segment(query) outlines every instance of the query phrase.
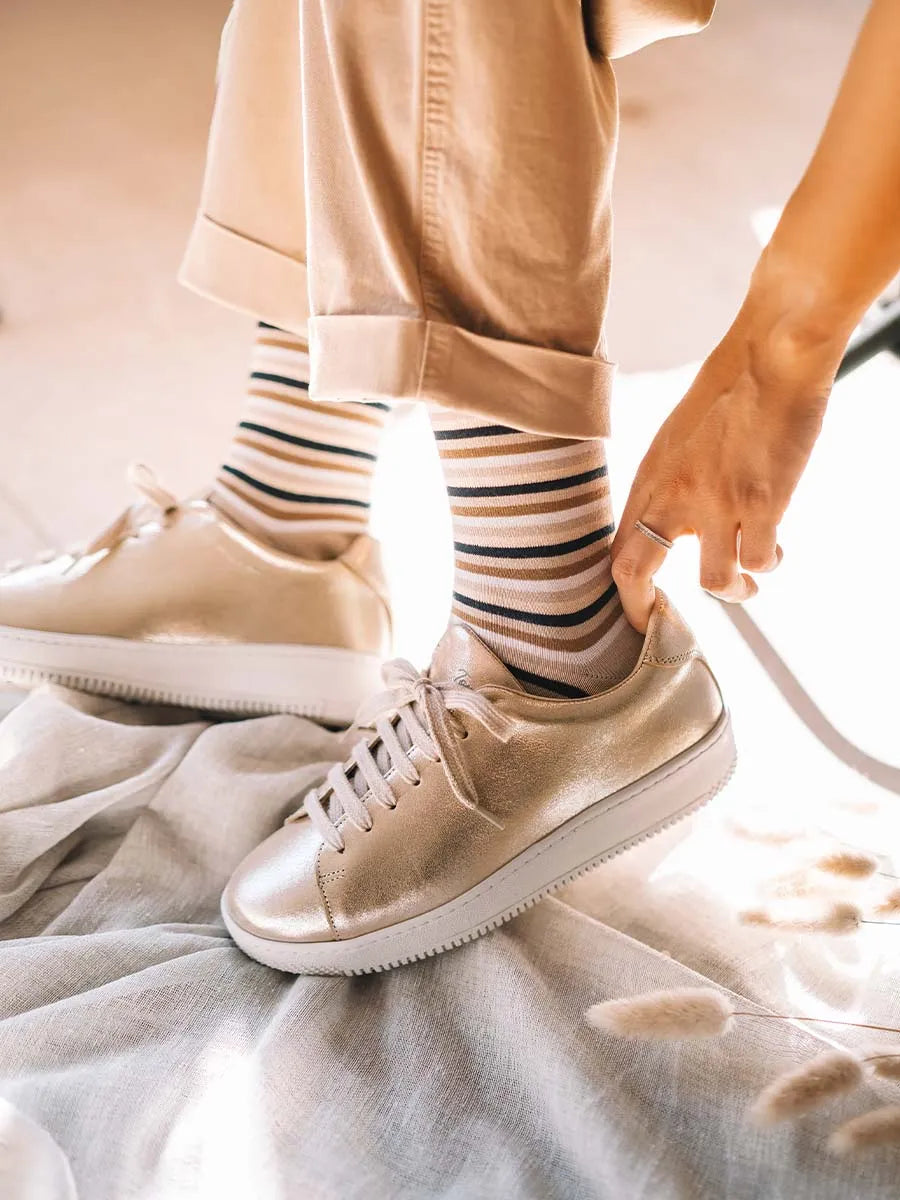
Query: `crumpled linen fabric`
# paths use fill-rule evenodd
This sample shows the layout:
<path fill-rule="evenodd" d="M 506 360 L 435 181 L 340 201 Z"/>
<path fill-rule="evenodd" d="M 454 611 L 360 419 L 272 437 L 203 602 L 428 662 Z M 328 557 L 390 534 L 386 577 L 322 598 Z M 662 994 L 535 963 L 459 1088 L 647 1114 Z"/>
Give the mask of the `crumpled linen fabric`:
<path fill-rule="evenodd" d="M 890 1086 L 772 1133 L 746 1122 L 744 1109 L 770 1077 L 823 1048 L 817 1034 L 771 1021 L 744 1021 L 726 1039 L 691 1043 L 629 1043 L 595 1032 L 582 1017 L 591 1002 L 651 989 L 716 982 L 739 994 L 748 1010 L 779 1001 L 780 964 L 767 931 L 737 932 L 690 862 L 705 855 L 706 829 L 654 839 L 476 943 L 419 964 L 363 978 L 293 978 L 249 961 L 227 938 L 218 914 L 218 895 L 236 863 L 283 819 L 346 748 L 346 738 L 289 715 L 214 724 L 193 714 L 131 706 L 49 687 L 23 701 L 0 727 L 0 1097 L 17 1125 L 42 1131 L 55 1155 L 48 1199 L 117 1200 L 172 1200 L 253 1195 L 272 1200 L 365 1198 L 691 1200 L 895 1198 L 896 1151 L 845 1164 L 824 1154 L 824 1139 L 836 1119 L 892 1099 Z M 863 997 L 872 1013 L 887 1014 L 898 981 L 882 971 Z M 0 1180 L 11 1161 L 0 1121 Z M 674 854 L 686 869 L 659 870 Z"/>

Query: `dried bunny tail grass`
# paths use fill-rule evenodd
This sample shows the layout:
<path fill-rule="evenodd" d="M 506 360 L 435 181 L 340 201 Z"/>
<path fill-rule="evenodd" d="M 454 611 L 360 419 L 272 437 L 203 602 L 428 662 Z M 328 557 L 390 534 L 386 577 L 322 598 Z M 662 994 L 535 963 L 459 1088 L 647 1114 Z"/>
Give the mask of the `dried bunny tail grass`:
<path fill-rule="evenodd" d="M 791 827 L 775 827 L 767 828 L 750 823 L 733 816 L 727 820 L 727 827 L 732 834 L 744 840 L 772 846 L 781 846 L 801 840 L 807 836 L 807 830 Z"/>
<path fill-rule="evenodd" d="M 886 1046 L 871 1050 L 865 1054 L 863 1061 L 873 1074 L 881 1077 L 900 1080 L 900 1045 L 895 1046 Z"/>
<path fill-rule="evenodd" d="M 828 1140 L 828 1148 L 837 1155 L 846 1155 L 862 1149 L 900 1143 L 900 1104 L 880 1108 L 852 1119 L 838 1127 Z"/>
<path fill-rule="evenodd" d="M 865 852 L 848 849 L 835 849 L 825 853 L 816 859 L 812 865 L 819 871 L 846 879 L 861 880 L 867 879 L 876 873 L 878 866 L 877 858 Z"/>
<path fill-rule="evenodd" d="M 799 1068 L 785 1073 L 777 1078 L 759 1094 L 751 1109 L 751 1115 L 758 1124 L 769 1125 L 795 1117 L 818 1107 L 833 1097 L 851 1091 L 863 1081 L 863 1069 L 858 1059 L 845 1051 L 826 1051 Z"/>
<path fill-rule="evenodd" d="M 830 898 L 827 888 L 820 879 L 816 879 L 808 869 L 800 868 L 774 877 L 765 882 L 763 891 L 772 899 L 791 900 L 804 899 L 821 900 Z"/>
<path fill-rule="evenodd" d="M 722 993 L 710 988 L 687 988 L 647 993 L 629 998 L 617 999 L 593 1005 L 585 1014 L 588 1024 L 626 1038 L 661 1039 L 722 1036 L 732 1024 L 733 1006 Z"/>
<path fill-rule="evenodd" d="M 825 933 L 839 935 L 855 932 L 859 928 L 862 918 L 861 912 L 856 906 L 839 901 L 818 911 L 792 909 L 786 906 L 780 908 L 744 910 L 737 915 L 741 924 L 759 926 L 790 932 L 805 933 Z"/>
<path fill-rule="evenodd" d="M 876 907 L 875 911 L 879 914 L 885 915 L 900 914 L 900 887 L 896 887 L 889 891 L 882 899 Z"/>
<path fill-rule="evenodd" d="M 845 797 L 837 800 L 833 802 L 834 807 L 848 812 L 863 815 L 869 815 L 878 812 L 881 807 L 880 802 L 867 797 Z"/>

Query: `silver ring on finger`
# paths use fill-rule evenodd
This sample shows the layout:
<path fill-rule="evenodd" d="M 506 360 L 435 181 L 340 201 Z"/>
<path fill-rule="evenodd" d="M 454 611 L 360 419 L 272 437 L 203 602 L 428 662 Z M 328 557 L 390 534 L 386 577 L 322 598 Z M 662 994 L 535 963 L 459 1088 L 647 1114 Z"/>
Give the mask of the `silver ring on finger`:
<path fill-rule="evenodd" d="M 674 543 L 649 527 L 640 520 L 636 520 L 633 527 L 652 541 L 668 550 L 673 548 Z"/>

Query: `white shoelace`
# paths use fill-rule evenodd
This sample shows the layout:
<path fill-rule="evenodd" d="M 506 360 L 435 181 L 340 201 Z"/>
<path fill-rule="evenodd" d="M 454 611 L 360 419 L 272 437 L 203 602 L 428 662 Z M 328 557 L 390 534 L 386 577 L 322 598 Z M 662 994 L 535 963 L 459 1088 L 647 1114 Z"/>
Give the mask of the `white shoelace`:
<path fill-rule="evenodd" d="M 386 776 L 391 772 L 415 787 L 421 777 L 409 753 L 414 747 L 429 761 L 441 764 L 454 797 L 463 805 L 499 829 L 502 823 L 479 806 L 476 790 L 459 745 L 461 724 L 452 714 L 464 713 L 477 721 L 502 744 L 509 740 L 519 722 L 501 713 L 489 699 L 465 685 L 437 682 L 418 672 L 408 661 L 399 658 L 384 665 L 383 677 L 388 689 L 367 703 L 356 718 L 358 727 L 373 730 L 376 736 L 357 742 L 347 763 L 331 768 L 323 785 L 308 792 L 301 809 L 289 821 L 307 815 L 324 842 L 340 854 L 345 848 L 339 826 L 344 818 L 363 831 L 372 829 L 372 816 L 364 801 L 367 794 L 386 809 L 396 808 L 397 801 Z M 329 808 L 323 803 L 330 795 L 334 798 Z"/>
<path fill-rule="evenodd" d="M 141 502 L 130 506 L 113 522 L 88 544 L 70 547 L 66 550 L 49 549 L 36 557 L 32 562 L 47 563 L 63 554 L 69 555 L 75 560 L 112 548 L 127 537 L 135 535 L 142 526 L 152 519 L 163 519 L 178 508 L 179 502 L 175 496 L 161 485 L 152 469 L 142 463 L 133 463 L 128 468 L 127 477 L 130 484 L 141 496 Z M 13 573 L 29 564 L 20 560 L 6 563 L 0 571 L 0 575 Z"/>

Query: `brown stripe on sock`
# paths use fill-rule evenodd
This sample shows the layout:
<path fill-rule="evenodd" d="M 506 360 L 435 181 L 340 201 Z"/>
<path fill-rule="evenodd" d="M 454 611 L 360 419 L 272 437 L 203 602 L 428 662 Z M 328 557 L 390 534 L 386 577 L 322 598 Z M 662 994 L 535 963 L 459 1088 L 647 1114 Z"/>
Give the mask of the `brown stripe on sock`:
<path fill-rule="evenodd" d="M 446 466 L 445 476 L 449 486 L 495 486 L 515 482 L 535 484 L 582 474 L 596 466 L 595 454 L 579 450 L 585 443 L 577 443 L 579 453 L 553 456 L 543 459 L 525 460 L 525 471 L 517 464 L 505 463 L 501 466 L 487 461 L 465 461 L 465 468 L 461 474 L 462 460 Z"/>
<path fill-rule="evenodd" d="M 571 577 L 576 571 L 571 562 L 561 562 L 552 567 L 541 568 L 525 566 L 517 567 L 488 563 L 471 561 L 464 556 L 457 554 L 455 561 L 457 566 L 468 573 L 523 583 L 531 581 L 557 580 Z M 609 556 L 609 550 L 603 548 L 581 561 L 577 568 L 578 573 L 600 566 Z"/>
<path fill-rule="evenodd" d="M 287 394 L 257 387 L 251 387 L 247 389 L 247 396 L 275 401 L 289 405 L 294 408 L 320 414 L 324 412 L 328 415 L 364 423 L 377 428 L 383 427 L 389 414 L 377 415 L 381 410 L 359 409 L 354 401 L 319 402 L 302 398 L 302 395 Z"/>
<path fill-rule="evenodd" d="M 499 523 L 495 520 L 489 525 L 468 525 L 467 543 L 475 545 L 488 552 L 495 546 L 503 548 L 522 548 L 539 547 L 545 544 L 556 544 L 574 540 L 588 532 L 593 532 L 598 524 L 598 513 L 596 507 L 592 505 L 585 511 L 578 509 L 563 516 L 558 520 L 542 524 L 539 532 L 535 523 L 505 522 Z M 573 553 L 583 553 L 595 544 L 589 546 Z M 565 515 L 568 510 L 559 510 Z"/>
<path fill-rule="evenodd" d="M 296 341 L 290 340 L 276 336 L 269 336 L 259 336 L 256 341 L 256 346 L 262 346 L 282 349 L 297 352 L 308 353 L 308 345 L 298 339 Z"/>
<path fill-rule="evenodd" d="M 525 453 L 520 443 L 506 444 L 503 438 L 491 437 L 489 446 L 484 439 L 476 439 L 472 445 L 455 443 L 453 447 L 441 450 L 441 458 L 445 460 L 462 459 L 469 460 L 482 457 L 500 457 L 510 455 L 521 455 Z M 535 438 L 535 443 L 528 448 L 528 453 L 564 448 L 571 443 L 567 439 L 555 438 Z"/>
<path fill-rule="evenodd" d="M 468 518 L 500 518 L 549 514 L 590 504 L 600 504 L 608 498 L 609 490 L 607 486 L 597 487 L 591 484 L 591 490 L 580 494 L 573 494 L 575 489 L 562 493 L 563 499 L 540 501 L 524 504 L 512 504 L 505 506 L 494 504 L 488 506 L 481 502 L 469 507 L 456 502 L 451 506 L 451 515 Z"/>
<path fill-rule="evenodd" d="M 335 461 L 336 456 L 327 454 L 314 458 L 314 452 L 305 454 L 293 453 L 275 440 L 255 433 L 243 431 L 233 439 L 234 443 L 263 453 L 268 457 L 299 467 L 303 467 L 342 472 L 369 478 L 374 472 L 374 467 L 369 465 L 363 460 L 358 460 L 352 464 L 344 461 Z"/>
<path fill-rule="evenodd" d="M 599 588 L 597 577 L 592 573 L 586 573 L 586 578 L 579 584 L 571 587 L 568 580 L 554 581 L 557 585 L 554 589 L 529 592 L 529 603 L 527 611 L 545 615 L 550 614 L 559 615 L 582 609 L 597 599 L 599 594 L 611 584 L 611 577 L 604 576 L 605 586 Z M 460 585 L 458 590 L 463 594 L 469 595 L 471 590 L 467 586 L 467 577 L 460 575 Z M 498 603 L 505 603 L 501 598 Z"/>

